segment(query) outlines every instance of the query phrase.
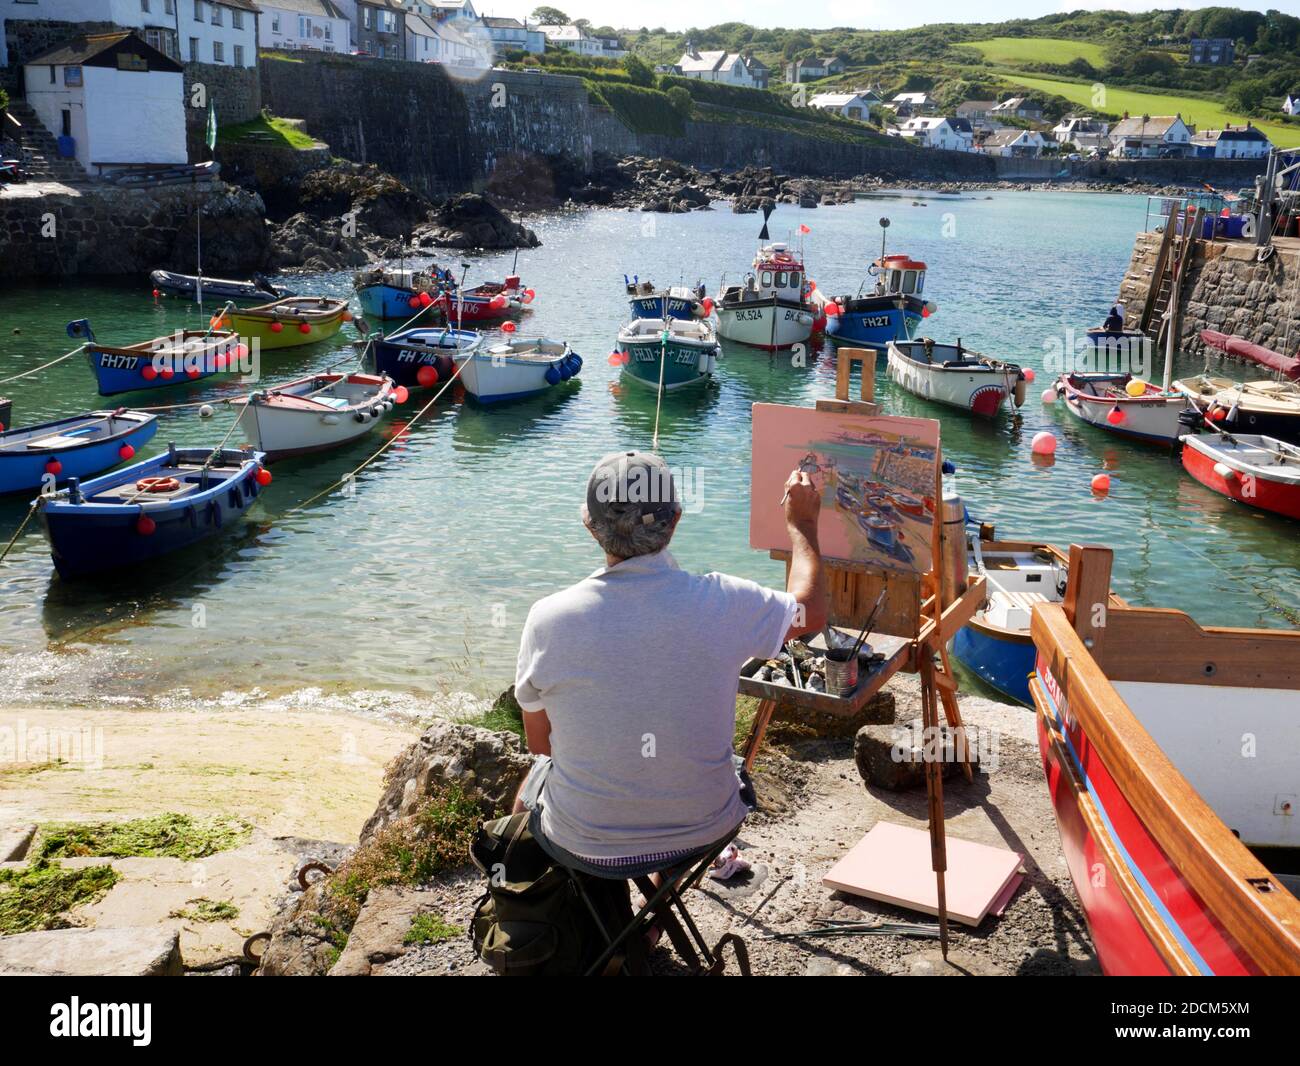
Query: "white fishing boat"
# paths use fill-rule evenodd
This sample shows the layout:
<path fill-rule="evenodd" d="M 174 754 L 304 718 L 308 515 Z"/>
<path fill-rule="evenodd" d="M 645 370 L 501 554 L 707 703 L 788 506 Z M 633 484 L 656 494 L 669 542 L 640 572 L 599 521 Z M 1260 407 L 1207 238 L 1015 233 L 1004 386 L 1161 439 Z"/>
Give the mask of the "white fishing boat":
<path fill-rule="evenodd" d="M 1085 372 L 1064 374 L 1055 382 L 1056 395 L 1064 400 L 1069 411 L 1084 422 L 1118 435 L 1157 444 L 1173 446 L 1188 428 L 1180 419 L 1189 408 L 1187 397 L 1175 390 L 1167 390 L 1126 373 Z"/>
<path fill-rule="evenodd" d="M 722 286 L 720 296 L 715 306 L 718 322 L 717 333 L 722 338 L 764 350 L 780 350 L 807 341 L 812 333 L 818 310 L 808 298 L 803 262 L 783 243 L 772 243 L 761 247 L 754 259 L 751 270 L 740 284 Z"/>
<path fill-rule="evenodd" d="M 956 344 L 942 344 L 926 339 L 890 341 L 886 347 L 889 378 L 904 389 L 920 397 L 968 411 L 983 417 L 994 417 L 1009 398 L 1018 409 L 1025 400 L 1026 380 L 1020 366 L 989 358 L 965 348 L 959 339 Z"/>
<path fill-rule="evenodd" d="M 380 419 L 395 403 L 395 386 L 390 378 L 381 375 L 321 373 L 266 390 L 260 390 L 233 402 L 244 406 L 239 416 L 239 423 L 248 443 L 266 455 L 268 461 L 327 450 L 344 445 L 372 430 Z"/>
<path fill-rule="evenodd" d="M 617 347 L 623 358 L 622 373 L 624 377 L 640 385 L 657 390 L 661 387 L 667 392 L 691 385 L 705 383 L 713 378 L 720 350 L 716 333 L 707 320 L 670 318 L 666 319 L 633 318 L 618 333 Z"/>
<path fill-rule="evenodd" d="M 541 339 L 520 338 L 478 349 L 455 352 L 452 357 L 457 365 L 462 367 L 458 378 L 468 393 L 481 403 L 494 403 L 537 395 L 570 379 L 579 373 L 583 364 L 581 357 L 564 342 Z"/>

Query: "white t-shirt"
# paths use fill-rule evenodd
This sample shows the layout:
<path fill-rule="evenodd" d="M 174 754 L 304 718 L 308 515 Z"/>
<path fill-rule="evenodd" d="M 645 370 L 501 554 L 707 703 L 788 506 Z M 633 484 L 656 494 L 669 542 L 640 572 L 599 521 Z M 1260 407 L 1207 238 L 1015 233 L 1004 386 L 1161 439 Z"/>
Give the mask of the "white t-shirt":
<path fill-rule="evenodd" d="M 581 857 L 607 859 L 702 847 L 717 840 L 745 818 L 732 760 L 739 669 L 748 658 L 776 656 L 795 617 L 797 602 L 792 595 L 722 574 L 693 575 L 681 570 L 667 550 L 622 561 L 536 603 L 528 615 L 520 645 L 515 693 L 524 712 L 546 711 L 551 725 L 552 766 L 542 794 L 542 831 L 555 844 Z"/>

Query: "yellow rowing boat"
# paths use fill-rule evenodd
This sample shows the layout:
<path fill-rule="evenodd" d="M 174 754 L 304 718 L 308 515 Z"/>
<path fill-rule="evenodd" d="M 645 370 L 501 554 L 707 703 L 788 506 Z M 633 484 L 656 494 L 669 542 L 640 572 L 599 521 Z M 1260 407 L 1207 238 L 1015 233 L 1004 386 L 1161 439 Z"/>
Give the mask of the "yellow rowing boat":
<path fill-rule="evenodd" d="M 280 349 L 319 342 L 337 334 L 343 323 L 352 319 L 346 300 L 329 297 L 294 296 L 250 308 L 228 307 L 213 318 L 213 329 L 230 329 L 249 342 L 256 339 L 262 349 Z"/>

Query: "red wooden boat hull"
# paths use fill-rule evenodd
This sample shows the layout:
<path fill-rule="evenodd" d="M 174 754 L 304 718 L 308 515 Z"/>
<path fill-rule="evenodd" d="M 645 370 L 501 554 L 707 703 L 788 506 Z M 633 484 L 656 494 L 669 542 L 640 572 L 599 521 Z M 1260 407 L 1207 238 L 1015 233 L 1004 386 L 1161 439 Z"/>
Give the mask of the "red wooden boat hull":
<path fill-rule="evenodd" d="M 1103 971 L 1110 976 L 1163 975 L 1184 972 L 1207 975 L 1249 975 L 1261 972 L 1182 877 L 1130 805 L 1070 710 L 1040 651 L 1031 690 L 1035 698 L 1040 752 L 1058 823 L 1063 850 Z"/>
<path fill-rule="evenodd" d="M 1300 520 L 1300 487 L 1268 480 L 1257 476 L 1247 481 L 1238 475 L 1228 480 L 1215 470 L 1216 460 L 1186 444 L 1182 452 L 1182 462 L 1185 470 L 1203 485 L 1242 504 Z M 1247 495 L 1248 486 L 1253 495 Z"/>

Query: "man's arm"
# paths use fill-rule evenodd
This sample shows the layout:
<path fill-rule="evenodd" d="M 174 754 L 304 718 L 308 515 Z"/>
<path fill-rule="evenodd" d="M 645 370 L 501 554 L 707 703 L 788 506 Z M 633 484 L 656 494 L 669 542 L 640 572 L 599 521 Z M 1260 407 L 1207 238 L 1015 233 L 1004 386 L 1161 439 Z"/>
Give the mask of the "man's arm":
<path fill-rule="evenodd" d="M 537 755 L 551 755 L 550 737 L 551 725 L 545 710 L 523 712 L 523 719 L 527 748 L 530 753 Z"/>
<path fill-rule="evenodd" d="M 785 512 L 787 527 L 792 543 L 792 558 L 787 581 L 787 590 L 798 601 L 799 609 L 786 636 L 788 640 L 821 630 L 826 624 L 828 616 L 827 594 L 822 563 L 818 545 L 818 520 L 821 502 L 819 494 L 806 473 L 795 470 L 786 484 Z"/>

